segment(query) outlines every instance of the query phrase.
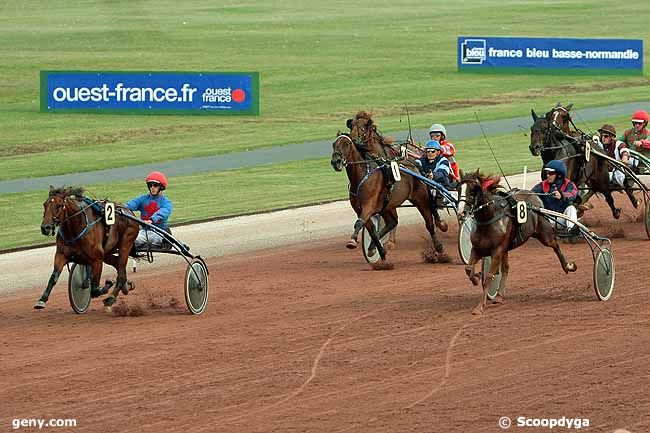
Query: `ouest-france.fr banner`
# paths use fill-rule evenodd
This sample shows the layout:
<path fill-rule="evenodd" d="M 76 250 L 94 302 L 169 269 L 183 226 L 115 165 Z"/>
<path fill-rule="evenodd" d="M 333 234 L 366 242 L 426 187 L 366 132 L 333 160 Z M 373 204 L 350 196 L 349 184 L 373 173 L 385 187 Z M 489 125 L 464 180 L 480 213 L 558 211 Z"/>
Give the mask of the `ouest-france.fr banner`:
<path fill-rule="evenodd" d="M 458 55 L 458 70 L 463 71 L 493 71 L 511 69 L 540 70 L 565 70 L 577 72 L 594 70 L 612 73 L 643 74 L 643 41 L 636 39 L 589 39 L 565 38 L 495 37 L 459 36 L 457 45 Z"/>
<path fill-rule="evenodd" d="M 89 71 L 41 71 L 40 80 L 40 112 L 64 113 L 69 112 L 87 112 L 121 114 L 227 114 L 258 115 L 260 111 L 259 74 L 255 72 L 226 73 L 222 72 L 111 72 Z"/>

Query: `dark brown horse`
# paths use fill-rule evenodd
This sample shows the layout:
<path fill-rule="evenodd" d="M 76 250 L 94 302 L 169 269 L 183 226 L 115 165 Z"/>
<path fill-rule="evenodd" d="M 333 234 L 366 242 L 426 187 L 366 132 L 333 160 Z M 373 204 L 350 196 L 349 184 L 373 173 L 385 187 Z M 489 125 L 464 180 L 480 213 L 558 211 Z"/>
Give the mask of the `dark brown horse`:
<path fill-rule="evenodd" d="M 97 297 L 107 292 L 108 286 L 102 290 L 99 286 L 104 262 L 115 268 L 118 272 L 116 284 L 110 296 L 104 300 L 104 305 L 110 308 L 120 290 L 127 294 L 126 282 L 127 284 L 126 268 L 129 255 L 139 231 L 139 223 L 117 215 L 115 223 L 111 226 L 105 225 L 102 213 L 94 208 L 82 195 L 84 189 L 71 187 L 55 189 L 51 186 L 48 197 L 44 204 L 44 214 L 40 231 L 45 235 L 56 235 L 56 251 L 54 259 L 54 268 L 45 291 L 35 305 L 36 309 L 43 309 L 66 263 L 73 262 L 90 267 L 91 273 L 90 289 L 92 297 Z"/>
<path fill-rule="evenodd" d="M 460 195 L 463 199 L 459 205 L 459 214 L 462 219 L 473 216 L 476 222 L 476 229 L 471 235 L 472 248 L 470 261 L 465 270 L 472 283 L 478 286 L 481 275 L 475 272 L 475 265 L 481 258 L 490 256 L 493 261 L 486 277 L 488 281 L 484 288 L 480 302 L 473 310 L 473 314 L 483 314 L 487 300 L 487 290 L 499 270 L 502 274 L 498 295 L 495 302 L 503 303 L 502 293 L 505 287 L 509 270 L 508 251 L 522 245 L 531 237 L 537 238 L 542 244 L 553 249 L 566 273 L 576 271 L 577 267 L 574 262 L 568 262 L 562 253 L 552 225 L 545 217 L 533 211 L 529 211 L 526 223 L 518 224 L 511 205 L 517 201 L 524 201 L 538 208 L 544 207 L 542 201 L 536 194 L 525 190 L 513 191 L 509 194 L 498 193 L 500 177 L 483 175 L 478 170 L 463 177 L 460 184 Z"/>
<path fill-rule="evenodd" d="M 568 176 L 580 189 L 586 185 L 589 189 L 588 193 L 581 196 L 582 208 L 594 193 L 601 193 L 612 211 L 612 215 L 618 220 L 622 209 L 616 208 L 612 194 L 614 188 L 610 185 L 607 160 L 592 155 L 588 162 L 585 158 L 585 146 L 587 142 L 592 145 L 591 139 L 574 126 L 574 131 L 569 127 L 573 124 L 570 114 L 571 104 L 565 107 L 559 103 L 543 117 L 539 117 L 532 109 L 531 113 L 534 122 L 531 128 L 531 142 L 529 148 L 534 156 L 541 155 L 544 165 L 550 161 L 555 159 L 564 161 L 567 167 Z M 632 199 L 634 194 L 629 192 Z"/>
<path fill-rule="evenodd" d="M 358 217 L 354 227 L 354 231 L 347 245 L 350 248 L 356 248 L 359 231 L 365 226 L 368 230 L 373 242 L 379 253 L 381 258 L 385 259 L 386 252 L 379 241 L 383 236 L 397 226 L 398 222 L 397 208 L 407 199 L 416 207 L 424 219 L 426 227 L 430 234 L 435 249 L 438 254 L 442 254 L 443 246 L 436 236 L 432 212 L 432 199 L 425 185 L 410 175 L 402 174 L 399 182 L 388 182 L 383 160 L 376 155 L 372 155 L 366 150 L 360 151 L 347 134 L 339 134 L 333 144 L 333 150 L 331 158 L 331 165 L 337 171 L 342 171 L 345 167 L 350 183 L 349 188 L 350 202 Z M 380 233 L 376 233 L 370 217 L 379 213 L 383 218 L 386 224 Z"/>

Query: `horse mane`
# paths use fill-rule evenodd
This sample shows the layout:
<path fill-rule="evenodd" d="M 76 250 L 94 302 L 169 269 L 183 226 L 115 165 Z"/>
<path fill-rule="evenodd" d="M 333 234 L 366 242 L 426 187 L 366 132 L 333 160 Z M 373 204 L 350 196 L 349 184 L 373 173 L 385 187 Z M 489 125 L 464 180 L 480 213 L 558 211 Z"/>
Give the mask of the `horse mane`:
<path fill-rule="evenodd" d="M 464 180 L 473 180 L 480 184 L 483 190 L 486 190 L 491 193 L 495 193 L 498 188 L 501 187 L 500 183 L 501 179 L 500 175 L 491 174 L 491 175 L 481 173 L 478 169 L 475 173 L 469 173 L 464 176 Z"/>
<path fill-rule="evenodd" d="M 71 186 L 67 187 L 63 186 L 62 187 L 56 188 L 51 187 L 49 193 L 49 197 L 56 196 L 56 195 L 63 196 L 70 196 L 72 195 L 77 196 L 81 196 L 85 193 L 85 188 L 81 186 Z"/>

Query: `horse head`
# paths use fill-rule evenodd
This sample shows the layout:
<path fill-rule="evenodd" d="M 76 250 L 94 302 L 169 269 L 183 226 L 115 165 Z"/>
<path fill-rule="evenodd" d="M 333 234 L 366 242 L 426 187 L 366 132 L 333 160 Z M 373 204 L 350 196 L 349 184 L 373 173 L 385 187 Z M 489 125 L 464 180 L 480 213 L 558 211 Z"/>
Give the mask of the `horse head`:
<path fill-rule="evenodd" d="M 377 131 L 377 127 L 374 122 L 370 113 L 363 111 L 359 111 L 354 118 L 347 120 L 347 125 L 350 130 L 350 137 L 354 143 L 358 148 L 381 153 L 381 137 Z"/>
<path fill-rule="evenodd" d="M 56 189 L 52 186 L 50 186 L 48 197 L 43 204 L 44 212 L 41 227 L 42 234 L 46 236 L 55 235 L 57 226 L 65 219 L 66 207 L 66 202 L 71 193 L 72 189 L 70 188 L 58 188 Z"/>
<path fill-rule="evenodd" d="M 529 150 L 533 156 L 539 156 L 544 146 L 545 139 L 549 126 L 548 122 L 546 117 L 539 117 L 533 109 L 531 109 L 531 113 L 533 120 L 533 125 L 531 126 L 531 130 Z"/>
<path fill-rule="evenodd" d="M 551 125 L 566 134 L 571 133 L 569 128 L 571 120 L 570 111 L 573 105 L 572 102 L 566 106 L 562 106 L 562 104 L 558 102 L 554 108 L 546 115 L 550 120 Z"/>
<path fill-rule="evenodd" d="M 348 160 L 353 158 L 354 143 L 348 134 L 337 131 L 337 136 L 332 145 L 333 150 L 331 158 L 331 165 L 335 171 L 342 171 Z"/>
<path fill-rule="evenodd" d="M 500 186 L 501 177 L 497 175 L 486 175 L 480 172 L 479 168 L 475 172 L 465 174 L 459 184 L 460 193 L 459 194 L 459 204 L 458 213 L 462 221 L 466 219 L 468 215 L 472 214 L 476 211 L 483 205 L 489 202 Z"/>

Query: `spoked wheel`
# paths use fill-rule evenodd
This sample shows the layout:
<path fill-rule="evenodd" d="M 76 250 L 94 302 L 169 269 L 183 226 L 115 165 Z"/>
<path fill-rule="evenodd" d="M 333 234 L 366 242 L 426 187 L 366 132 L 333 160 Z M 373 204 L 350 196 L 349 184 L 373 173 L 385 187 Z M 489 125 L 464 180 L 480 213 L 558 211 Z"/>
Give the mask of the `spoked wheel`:
<path fill-rule="evenodd" d="M 185 275 L 185 298 L 187 306 L 191 314 L 197 315 L 202 313 L 206 308 L 208 300 L 208 272 L 206 264 L 198 257 L 191 261 L 187 268 Z"/>
<path fill-rule="evenodd" d="M 78 264 L 74 263 L 70 269 L 68 284 L 68 289 L 69 301 L 72 308 L 77 314 L 82 314 L 86 312 L 90 305 L 91 301 L 90 274 L 90 270 L 88 266 Z"/>
<path fill-rule="evenodd" d="M 470 216 L 465 220 L 461 224 L 459 228 L 458 243 L 458 247 L 459 255 L 462 261 L 465 265 L 469 264 L 469 259 L 470 261 L 472 247 L 471 238 L 471 233 L 475 230 L 476 226 L 476 222 L 474 218 Z"/>
<path fill-rule="evenodd" d="M 594 285 L 597 297 L 602 301 L 608 300 L 612 295 L 615 283 L 615 267 L 612 254 L 609 249 L 602 249 L 604 250 L 599 250 L 594 262 L 593 273 L 593 277 Z"/>
<path fill-rule="evenodd" d="M 372 251 L 371 248 L 372 240 L 366 227 L 364 226 L 362 233 L 362 247 L 365 260 L 369 263 L 375 263 L 382 259 L 377 248 L 373 246 Z M 377 233 L 382 230 L 385 225 L 383 218 L 379 215 L 373 215 L 370 220 L 375 228 L 375 232 Z M 389 239 L 389 232 L 379 240 L 383 248 Z"/>
<path fill-rule="evenodd" d="M 490 287 L 487 287 L 487 295 L 488 299 L 493 300 L 495 299 L 498 293 L 502 277 L 502 273 L 499 271 L 495 276 Z M 482 258 L 482 281 L 483 289 L 485 289 L 488 283 L 487 276 L 489 272 L 492 262 L 492 258 L 489 256 Z"/>

